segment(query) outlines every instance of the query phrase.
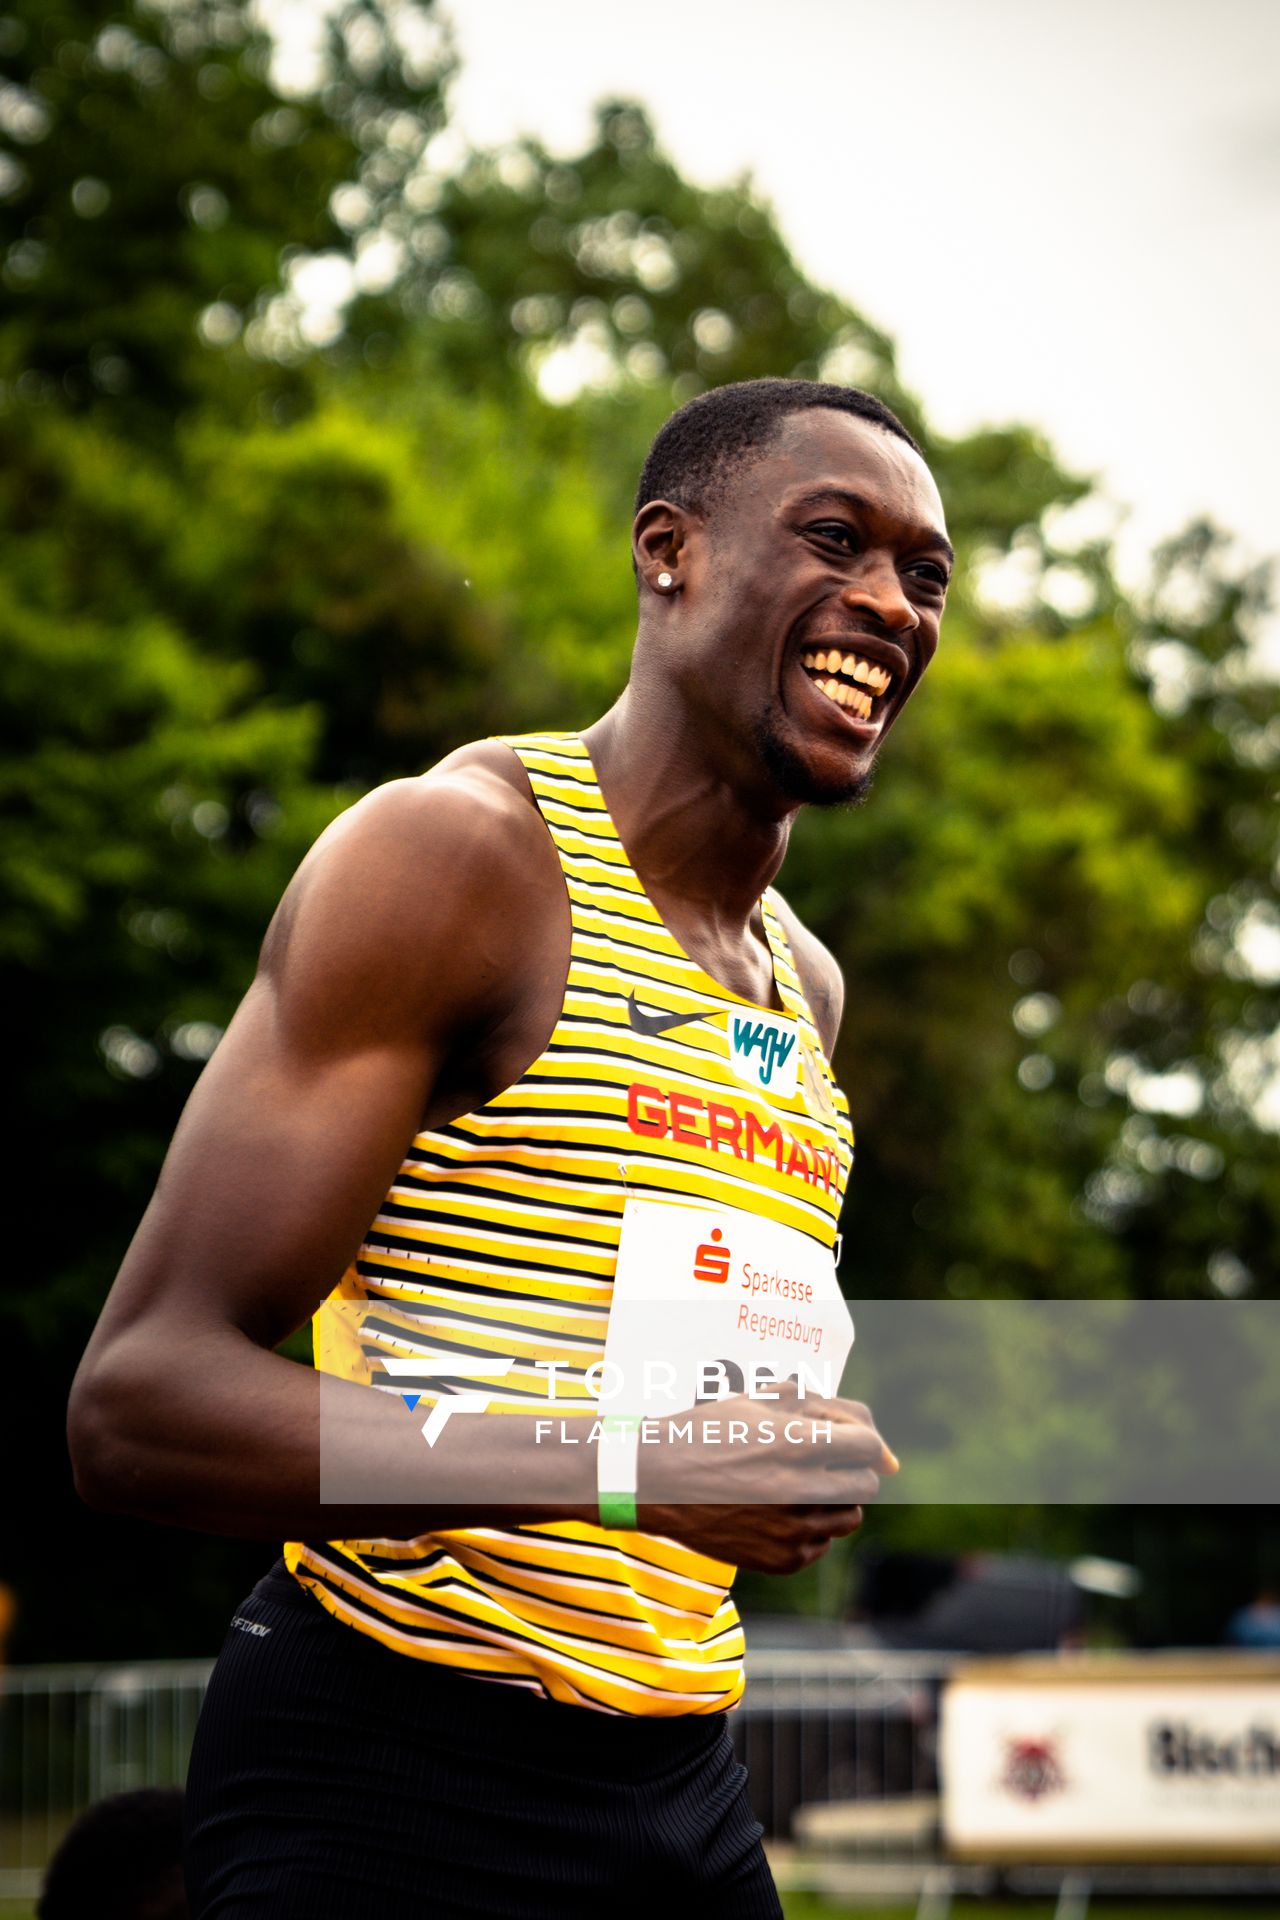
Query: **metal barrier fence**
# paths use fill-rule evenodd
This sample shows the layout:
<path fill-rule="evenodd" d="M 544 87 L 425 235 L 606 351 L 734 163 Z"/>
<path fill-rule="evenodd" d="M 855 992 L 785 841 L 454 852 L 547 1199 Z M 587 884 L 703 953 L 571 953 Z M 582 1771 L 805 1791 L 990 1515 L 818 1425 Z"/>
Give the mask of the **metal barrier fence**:
<path fill-rule="evenodd" d="M 105 1666 L 69 1665 L 10 1669 L 0 1677 L 0 1898 L 32 1898 L 38 1890 L 43 1870 L 62 1833 L 81 1810 L 106 1794 L 146 1785 L 179 1785 L 183 1782 L 200 1705 L 213 1663 L 209 1659 Z"/>
<path fill-rule="evenodd" d="M 746 1703 L 731 1719 L 735 1746 L 750 1771 L 752 1800 L 769 1837 L 780 1884 L 814 1887 L 844 1898 L 920 1898 L 919 1913 L 947 1914 L 953 1892 L 1056 1893 L 1060 1913 L 1085 1914 L 1089 1886 L 1050 1868 L 998 1873 L 994 1866 L 955 1869 L 938 1864 L 936 1735 L 940 1694 L 954 1661 L 945 1656 L 844 1649 L 762 1650 L 749 1653 Z M 106 1794 L 138 1786 L 182 1784 L 211 1660 L 16 1668 L 0 1677 L 0 1900 L 33 1899 L 57 1842 L 79 1811 Z M 1114 1868 L 1093 1876 L 1095 1886 L 1134 1896 L 1198 1892 L 1231 1898 L 1280 1892 L 1280 1866 L 1213 1869 Z"/>
<path fill-rule="evenodd" d="M 211 1660 L 15 1668 L 0 1677 L 0 1898 L 31 1897 L 58 1839 L 79 1811 L 103 1795 L 143 1785 L 181 1785 Z M 750 1656 L 747 1703 L 732 1719 L 736 1747 L 751 1771 L 753 1800 L 768 1835 L 786 1837 L 797 1805 L 858 1797 L 864 1801 L 935 1792 L 934 1735 L 939 1687 L 950 1663 L 936 1656 L 822 1651 L 761 1651 Z"/>
<path fill-rule="evenodd" d="M 797 1807 L 855 1800 L 865 1805 L 937 1795 L 936 1738 L 939 1695 L 954 1660 L 947 1655 L 827 1649 L 748 1651 L 746 1700 L 732 1719 L 735 1746 L 750 1774 L 752 1802 L 769 1838 L 788 1838 Z M 867 1836 L 854 1846 L 921 1854 L 927 1843 L 910 1832 L 890 1832 L 869 1820 Z"/>

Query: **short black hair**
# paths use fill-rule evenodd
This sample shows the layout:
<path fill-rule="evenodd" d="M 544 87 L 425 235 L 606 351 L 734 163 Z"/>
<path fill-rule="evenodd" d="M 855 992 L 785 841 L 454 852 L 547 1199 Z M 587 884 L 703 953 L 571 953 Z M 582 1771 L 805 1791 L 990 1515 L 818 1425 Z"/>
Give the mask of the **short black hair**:
<path fill-rule="evenodd" d="M 722 495 L 732 474 L 748 459 L 762 455 L 786 416 L 816 407 L 852 413 L 901 438 L 918 453 L 922 450 L 896 415 L 877 397 L 856 388 L 815 381 L 769 377 L 727 384 L 698 395 L 670 416 L 653 441 L 640 476 L 634 511 L 659 498 L 704 515 Z"/>
<path fill-rule="evenodd" d="M 158 1912 L 157 1901 L 169 1892 L 164 1911 L 175 1916 L 187 1911 L 181 1887 L 183 1793 L 180 1789 L 150 1788 L 116 1794 L 92 1804 L 70 1827 L 50 1862 L 36 1910 L 39 1920 L 134 1920 L 142 1911 Z"/>

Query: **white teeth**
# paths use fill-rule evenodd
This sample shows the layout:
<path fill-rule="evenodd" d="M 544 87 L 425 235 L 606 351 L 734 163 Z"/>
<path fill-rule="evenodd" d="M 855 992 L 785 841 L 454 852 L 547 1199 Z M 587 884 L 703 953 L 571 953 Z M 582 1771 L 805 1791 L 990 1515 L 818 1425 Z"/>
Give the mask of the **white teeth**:
<path fill-rule="evenodd" d="M 817 687 L 837 704 L 865 719 L 871 719 L 873 711 L 872 695 L 882 695 L 893 686 L 893 676 L 886 669 L 860 656 L 823 648 L 809 651 L 801 655 L 802 663 Z M 843 680 L 832 677 L 838 673 L 844 676 Z"/>
<path fill-rule="evenodd" d="M 885 668 L 853 653 L 842 653 L 834 649 L 810 650 L 802 655 L 802 662 L 809 670 L 824 674 L 842 673 L 846 679 L 871 688 L 874 693 L 882 694 L 893 685 L 893 677 Z"/>
<path fill-rule="evenodd" d="M 872 701 L 869 694 L 832 677 L 816 680 L 815 684 L 834 703 L 864 719 L 870 719 L 872 715 Z"/>

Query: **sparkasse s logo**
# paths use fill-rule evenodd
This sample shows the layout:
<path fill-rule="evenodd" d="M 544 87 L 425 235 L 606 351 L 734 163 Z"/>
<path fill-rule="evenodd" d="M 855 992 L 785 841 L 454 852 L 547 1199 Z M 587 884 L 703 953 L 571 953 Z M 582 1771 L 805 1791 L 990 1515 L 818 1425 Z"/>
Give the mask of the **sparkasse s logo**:
<path fill-rule="evenodd" d="M 713 1228 L 709 1241 L 699 1245 L 696 1250 L 692 1272 L 695 1279 L 713 1284 L 725 1284 L 729 1275 L 731 1252 L 729 1248 L 721 1244 L 723 1237 L 721 1229 Z"/>

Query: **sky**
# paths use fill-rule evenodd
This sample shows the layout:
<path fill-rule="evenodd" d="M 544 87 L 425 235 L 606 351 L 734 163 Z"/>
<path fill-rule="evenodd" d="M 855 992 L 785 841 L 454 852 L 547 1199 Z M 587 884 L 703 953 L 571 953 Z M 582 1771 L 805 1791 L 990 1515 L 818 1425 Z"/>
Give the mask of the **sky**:
<path fill-rule="evenodd" d="M 683 172 L 705 185 L 751 170 L 801 265 L 896 338 L 904 376 L 944 432 L 1021 419 L 1044 428 L 1064 458 L 1127 510 L 1120 553 L 1131 575 L 1151 545 L 1196 514 L 1210 513 L 1256 556 L 1280 551 L 1280 477 L 1268 440 L 1280 416 L 1277 327 L 1280 287 L 1280 4 L 1275 0 L 828 0 L 690 0 L 648 8 L 591 0 L 442 0 L 463 65 L 453 94 L 454 124 L 474 143 L 492 147 L 527 131 L 567 154 L 587 140 L 593 102 L 612 94 L 639 98 Z"/>

